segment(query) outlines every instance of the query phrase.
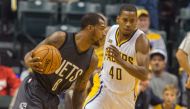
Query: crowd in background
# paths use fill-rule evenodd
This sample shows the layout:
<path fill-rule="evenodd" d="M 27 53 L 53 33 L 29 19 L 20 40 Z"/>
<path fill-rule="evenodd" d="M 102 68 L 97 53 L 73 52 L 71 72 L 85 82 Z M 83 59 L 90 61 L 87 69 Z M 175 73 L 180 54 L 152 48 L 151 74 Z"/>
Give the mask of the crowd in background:
<path fill-rule="evenodd" d="M 14 96 L 22 80 L 32 71 L 24 67 L 23 61 L 23 57 L 26 52 L 32 48 L 31 46 L 23 49 L 22 47 L 17 47 L 18 45 L 23 46 L 26 45 L 18 44 L 17 46 L 18 39 L 17 41 L 18 35 L 14 35 L 17 33 L 17 26 L 22 24 L 17 21 L 19 17 L 18 12 L 19 5 L 18 5 L 20 1 L 25 1 L 39 3 L 43 2 L 66 3 L 70 4 L 78 2 L 84 3 L 82 2 L 100 3 L 103 8 L 99 11 L 105 15 L 105 9 L 106 5 L 112 5 L 126 3 L 131 3 L 137 5 L 138 10 L 137 11 L 138 22 L 137 23 L 138 28 L 142 30 L 146 35 L 150 42 L 151 47 L 150 56 L 150 70 L 149 79 L 145 81 L 141 81 L 139 89 L 139 94 L 136 103 L 136 109 L 147 109 L 151 108 L 156 109 L 162 109 L 164 105 L 165 109 L 173 108 L 171 107 L 173 106 L 177 107 L 174 109 L 182 109 L 186 107 L 190 108 L 190 80 L 189 76 L 190 70 L 190 27 L 185 27 L 185 25 L 190 25 L 190 1 L 188 0 L 48 0 L 6 0 L 1 0 L 0 3 L 0 96 Z M 67 106 L 71 101 L 72 92 L 68 92 L 67 94 L 63 94 L 59 97 L 62 104 L 58 107 L 61 109 L 65 107 L 67 109 L 71 107 Z M 99 60 L 98 68 L 100 69 L 102 64 L 103 56 L 103 47 L 96 49 Z M 108 25 L 114 24 L 115 19 L 108 16 L 106 16 L 108 20 Z M 183 19 L 185 11 L 180 11 L 183 9 L 189 10 L 187 14 L 189 13 L 189 18 Z M 58 24 L 60 20 L 62 15 L 58 14 Z M 13 69 L 16 65 L 17 70 Z M 18 52 L 14 50 L 18 48 Z M 25 37 L 30 39 L 30 37 L 26 36 Z M 9 46 L 10 42 L 13 45 Z M 1 102 L 0 105 L 1 108 Z"/>

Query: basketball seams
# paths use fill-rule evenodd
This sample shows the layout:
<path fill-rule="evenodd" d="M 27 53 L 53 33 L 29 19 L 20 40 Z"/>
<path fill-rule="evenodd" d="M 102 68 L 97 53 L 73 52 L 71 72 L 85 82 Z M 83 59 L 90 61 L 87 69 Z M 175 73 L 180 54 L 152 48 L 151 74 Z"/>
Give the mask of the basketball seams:
<path fill-rule="evenodd" d="M 34 56 L 42 58 L 40 59 L 42 63 L 43 71 L 42 73 L 45 74 L 50 74 L 54 72 L 55 72 L 56 69 L 59 68 L 62 62 L 61 61 L 62 58 L 59 50 L 53 46 L 47 45 L 43 45 L 35 49 L 34 54 Z"/>
<path fill-rule="evenodd" d="M 35 50 L 35 54 L 37 54 L 39 52 L 44 50 L 48 50 L 50 46 L 49 45 L 41 45 L 41 46 L 36 48 L 36 50 Z M 41 48 L 40 50 L 37 49 Z M 43 48 L 43 47 L 45 47 Z M 43 49 L 42 48 L 43 48 Z M 45 49 L 44 48 L 45 48 Z"/>
<path fill-rule="evenodd" d="M 58 52 L 55 52 L 57 56 L 56 56 L 58 59 L 59 65 L 60 65 L 62 61 L 60 61 L 61 59 L 61 55 L 58 54 Z"/>
<path fill-rule="evenodd" d="M 49 52 L 49 48 L 46 56 L 44 56 L 44 58 L 42 59 L 42 63 L 47 55 L 48 57 Z M 47 67 L 44 69 L 44 73 L 46 71 Z M 44 67 L 44 66 L 43 65 L 43 67 Z"/>
<path fill-rule="evenodd" d="M 49 50 L 47 49 L 41 49 L 43 50 L 39 50 L 35 52 L 34 52 L 36 56 L 39 52 L 42 52 L 46 50 Z"/>
<path fill-rule="evenodd" d="M 51 63 L 49 67 L 49 70 L 46 72 L 48 72 L 51 70 L 53 61 L 54 61 L 53 58 L 53 49 L 51 48 L 50 50 L 52 51 L 51 56 Z M 51 73 L 52 72 L 50 72 L 50 73 Z"/>

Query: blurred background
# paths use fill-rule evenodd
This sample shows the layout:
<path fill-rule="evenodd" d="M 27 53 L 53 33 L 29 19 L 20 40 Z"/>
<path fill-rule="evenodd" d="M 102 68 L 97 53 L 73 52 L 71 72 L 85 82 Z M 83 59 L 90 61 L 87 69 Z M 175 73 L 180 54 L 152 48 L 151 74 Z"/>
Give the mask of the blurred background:
<path fill-rule="evenodd" d="M 145 24 L 149 26 L 144 31 L 150 40 L 153 44 L 157 39 L 162 39 L 163 41 L 157 45 L 156 49 L 160 47 L 165 53 L 167 58 L 167 62 L 165 70 L 173 75 L 175 75 L 178 80 L 178 87 L 181 92 L 178 98 L 178 103 L 183 106 L 187 106 L 182 93 L 184 88 L 183 84 L 181 81 L 182 79 L 183 69 L 180 69 L 178 62 L 175 56 L 179 46 L 182 41 L 187 34 L 190 30 L 190 0 L 0 0 L 0 64 L 4 68 L 0 68 L 0 72 L 4 72 L 6 72 L 0 75 L 0 91 L 4 90 L 6 91 L 1 94 L 0 92 L 0 109 L 7 109 L 12 99 L 13 95 L 11 91 L 16 91 L 19 85 L 22 80 L 21 73 L 28 71 L 25 67 L 23 62 L 23 58 L 26 52 L 27 52 L 37 45 L 42 40 L 55 31 L 60 30 L 70 32 L 76 32 L 80 30 L 80 20 L 83 15 L 90 12 L 96 12 L 101 13 L 107 17 L 108 21 L 108 25 L 110 26 L 116 23 L 116 17 L 118 14 L 121 4 L 128 3 L 135 4 L 139 10 L 138 13 L 139 22 L 142 21 L 140 25 L 140 22 L 138 27 L 143 29 Z M 14 73 L 14 75 L 10 74 L 6 75 L 6 81 L 1 75 L 8 73 Z M 143 15 L 148 18 L 148 25 L 146 19 L 142 19 Z M 148 34 L 150 30 L 153 35 Z M 10 82 L 7 80 L 14 79 Z M 154 44 L 152 46 L 154 49 Z"/>

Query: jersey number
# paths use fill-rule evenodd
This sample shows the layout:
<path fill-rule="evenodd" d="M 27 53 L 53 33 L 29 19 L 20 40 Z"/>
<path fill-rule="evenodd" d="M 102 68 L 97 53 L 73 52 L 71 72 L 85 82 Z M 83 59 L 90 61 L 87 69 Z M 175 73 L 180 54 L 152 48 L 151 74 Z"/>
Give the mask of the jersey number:
<path fill-rule="evenodd" d="M 112 66 L 109 72 L 109 74 L 111 76 L 112 79 L 114 78 L 114 74 L 115 75 L 117 80 L 122 80 L 122 74 L 121 74 L 121 69 L 120 68 L 115 68 Z M 116 73 L 113 73 L 116 72 Z M 116 74 L 116 75 L 115 74 Z"/>
<path fill-rule="evenodd" d="M 55 91 L 59 85 L 62 81 L 62 79 L 58 79 L 55 83 L 52 88 L 52 91 Z"/>

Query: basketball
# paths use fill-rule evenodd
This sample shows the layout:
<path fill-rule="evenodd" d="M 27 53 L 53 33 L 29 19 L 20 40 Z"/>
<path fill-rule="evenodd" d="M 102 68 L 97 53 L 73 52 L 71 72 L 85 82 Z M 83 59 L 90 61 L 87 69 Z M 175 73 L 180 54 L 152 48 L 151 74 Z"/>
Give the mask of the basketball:
<path fill-rule="evenodd" d="M 42 62 L 42 66 L 43 72 L 41 72 L 39 73 L 46 74 L 51 74 L 53 73 L 60 67 L 62 59 L 61 55 L 58 49 L 53 46 L 49 45 L 42 45 L 40 46 L 34 50 L 33 55 L 33 57 L 40 57 L 40 61 Z"/>

